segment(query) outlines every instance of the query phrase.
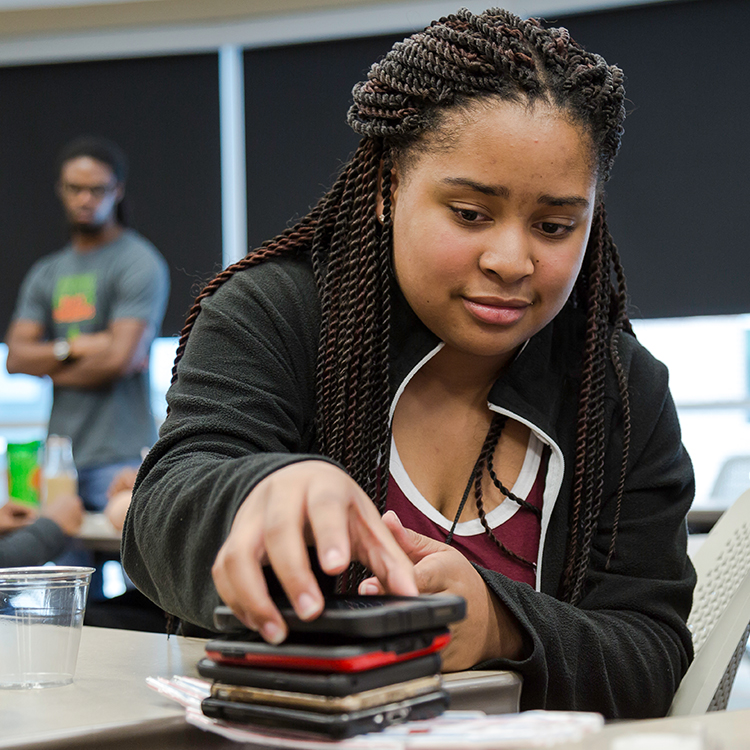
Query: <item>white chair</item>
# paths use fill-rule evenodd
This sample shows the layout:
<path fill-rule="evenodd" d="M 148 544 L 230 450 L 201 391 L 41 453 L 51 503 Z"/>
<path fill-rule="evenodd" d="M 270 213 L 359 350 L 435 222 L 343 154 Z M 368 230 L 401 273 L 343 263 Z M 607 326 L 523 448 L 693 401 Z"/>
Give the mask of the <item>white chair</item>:
<path fill-rule="evenodd" d="M 695 657 L 679 686 L 668 715 L 690 715 L 725 709 L 727 704 L 739 663 L 744 653 L 750 630 L 750 489 L 739 497 L 724 513 L 693 556 L 697 579 L 693 607 L 687 623 L 693 637 Z"/>

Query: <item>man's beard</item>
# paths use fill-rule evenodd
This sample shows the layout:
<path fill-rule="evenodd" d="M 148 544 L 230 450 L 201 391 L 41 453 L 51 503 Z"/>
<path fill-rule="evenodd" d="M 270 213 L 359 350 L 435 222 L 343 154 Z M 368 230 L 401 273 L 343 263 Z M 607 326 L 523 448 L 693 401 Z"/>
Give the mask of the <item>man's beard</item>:
<path fill-rule="evenodd" d="M 103 227 L 102 224 L 86 222 L 69 222 L 69 229 L 72 234 L 81 234 L 87 236 L 95 236 L 101 232 Z"/>

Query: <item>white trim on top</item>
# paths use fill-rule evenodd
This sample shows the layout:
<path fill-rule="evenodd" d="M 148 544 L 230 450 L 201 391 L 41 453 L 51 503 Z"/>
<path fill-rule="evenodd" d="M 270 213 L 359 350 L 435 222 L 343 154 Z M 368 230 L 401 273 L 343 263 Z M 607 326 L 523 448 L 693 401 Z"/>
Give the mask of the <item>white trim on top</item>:
<path fill-rule="evenodd" d="M 442 514 L 428 501 L 414 484 L 403 465 L 395 441 L 392 437 L 391 444 L 390 471 L 394 479 L 405 496 L 423 515 L 446 531 L 450 531 L 454 522 Z M 544 445 L 534 432 L 530 432 L 523 464 L 516 481 L 510 490 L 520 498 L 527 498 L 533 486 L 539 471 Z M 521 506 L 510 498 L 505 498 L 499 505 L 486 514 L 486 520 L 491 528 L 496 528 L 512 518 Z M 456 523 L 455 535 L 463 537 L 474 536 L 486 533 L 479 518 Z"/>
<path fill-rule="evenodd" d="M 436 18 L 453 12 L 463 5 L 476 13 L 493 4 L 487 0 L 429 0 L 413 0 L 409 2 L 385 3 L 284 14 L 279 16 L 229 20 L 215 23 L 177 23 L 145 27 L 111 28 L 7 38 L 0 42 L 0 65 L 15 65 L 214 52 L 226 45 L 255 48 L 394 33 L 409 33 L 425 26 Z M 588 12 L 645 4 L 654 4 L 654 0 L 504 0 L 501 6 L 521 16 L 540 15 L 552 21 L 564 14 Z M 11 9 L 14 4 L 6 2 L 5 9 Z"/>
<path fill-rule="evenodd" d="M 546 481 L 543 497 L 541 528 L 537 561 L 536 582 L 535 586 L 537 591 L 541 591 L 542 570 L 545 540 L 551 516 L 561 488 L 565 470 L 565 459 L 560 448 L 555 441 L 532 422 L 504 408 L 488 403 L 488 407 L 492 411 L 506 416 L 528 426 L 532 433 L 544 444 L 549 445 L 551 453 L 548 463 Z"/>

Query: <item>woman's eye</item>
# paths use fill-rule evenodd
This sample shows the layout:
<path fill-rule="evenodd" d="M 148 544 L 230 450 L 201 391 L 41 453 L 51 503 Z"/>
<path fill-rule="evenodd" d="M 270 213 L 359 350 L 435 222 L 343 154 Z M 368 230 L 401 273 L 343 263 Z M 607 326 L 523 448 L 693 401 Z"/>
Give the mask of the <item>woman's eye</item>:
<path fill-rule="evenodd" d="M 464 223 L 478 223 L 487 217 L 476 210 L 453 207 L 451 209 L 456 216 Z"/>
<path fill-rule="evenodd" d="M 538 225 L 544 235 L 552 237 L 561 237 L 566 235 L 573 230 L 573 226 L 554 222 L 542 222 Z"/>

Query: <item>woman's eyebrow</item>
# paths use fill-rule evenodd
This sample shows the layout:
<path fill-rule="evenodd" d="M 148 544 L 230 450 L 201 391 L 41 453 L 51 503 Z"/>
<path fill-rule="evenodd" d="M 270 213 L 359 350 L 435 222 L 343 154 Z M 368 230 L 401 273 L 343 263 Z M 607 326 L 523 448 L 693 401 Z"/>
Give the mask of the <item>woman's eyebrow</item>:
<path fill-rule="evenodd" d="M 451 186 L 464 187 L 483 194 L 508 199 L 510 196 L 510 191 L 507 187 L 500 185 L 492 185 L 479 182 L 471 179 L 460 177 L 446 177 L 441 180 L 442 184 Z M 539 204 L 554 206 L 574 206 L 584 208 L 588 208 L 590 204 L 589 200 L 581 196 L 555 196 L 548 194 L 542 194 L 536 199 Z"/>
<path fill-rule="evenodd" d="M 537 202 L 541 204 L 553 206 L 575 206 L 584 208 L 588 208 L 590 204 L 589 200 L 581 196 L 554 196 L 547 194 L 543 194 L 538 197 Z"/>
<path fill-rule="evenodd" d="M 510 198 L 510 190 L 504 186 L 497 186 L 481 183 L 467 178 L 457 177 L 447 177 L 441 180 L 443 184 L 452 186 L 465 187 L 480 193 L 493 196 L 506 198 Z"/>

